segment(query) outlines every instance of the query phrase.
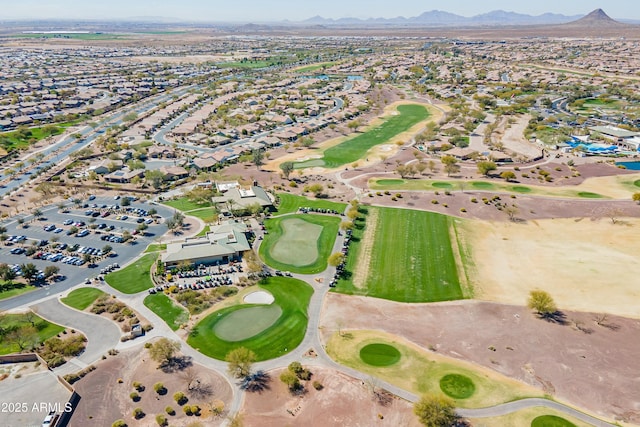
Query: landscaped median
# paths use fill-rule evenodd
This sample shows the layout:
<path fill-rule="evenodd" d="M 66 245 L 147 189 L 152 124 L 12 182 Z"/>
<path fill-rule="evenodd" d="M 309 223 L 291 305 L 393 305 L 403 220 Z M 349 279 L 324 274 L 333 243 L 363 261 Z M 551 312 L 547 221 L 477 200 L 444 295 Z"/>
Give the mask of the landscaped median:
<path fill-rule="evenodd" d="M 74 290 L 67 295 L 68 296 L 60 300 L 66 305 L 81 311 L 92 305 L 100 296 L 105 295 L 104 291 L 94 288 L 83 287 Z"/>
<path fill-rule="evenodd" d="M 238 304 L 215 311 L 199 322 L 192 330 L 187 340 L 188 344 L 205 355 L 222 361 L 230 351 L 243 346 L 256 354 L 258 361 L 279 357 L 295 349 L 303 340 L 308 322 L 307 309 L 313 290 L 307 283 L 296 279 L 281 277 L 271 277 L 262 281 L 257 289 L 267 292 L 275 298 L 271 304 Z"/>
<path fill-rule="evenodd" d="M 106 275 L 105 280 L 108 284 L 117 290 L 126 294 L 133 294 L 152 288 L 153 284 L 150 273 L 151 268 L 158 256 L 158 253 L 148 253 L 126 267 Z"/>
<path fill-rule="evenodd" d="M 467 408 L 482 408 L 527 397 L 540 397 L 544 394 L 537 389 L 485 369 L 480 369 L 471 364 L 430 352 L 402 338 L 380 331 L 352 330 L 342 330 L 330 336 L 326 348 L 328 355 L 337 362 L 388 382 L 418 395 L 426 393 L 443 393 L 453 398 L 457 406 Z"/>
<path fill-rule="evenodd" d="M 144 305 L 164 320 L 171 329 L 175 331 L 180 328 L 180 326 L 188 321 L 189 315 L 185 309 L 175 303 L 166 295 L 162 293 L 155 293 L 147 296 L 144 300 Z"/>

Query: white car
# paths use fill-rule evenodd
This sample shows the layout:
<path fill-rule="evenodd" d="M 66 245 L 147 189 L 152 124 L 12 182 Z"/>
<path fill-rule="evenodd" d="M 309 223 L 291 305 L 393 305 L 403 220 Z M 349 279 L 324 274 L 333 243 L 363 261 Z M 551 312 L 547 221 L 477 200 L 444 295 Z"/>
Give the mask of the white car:
<path fill-rule="evenodd" d="M 61 228 L 56 228 L 53 232 L 57 234 L 58 233 L 60 233 L 64 230 Z"/>
<path fill-rule="evenodd" d="M 73 224 L 73 220 L 69 219 L 68 219 L 64 221 L 63 224 L 63 225 L 67 226 L 65 225 L 69 225 Z"/>

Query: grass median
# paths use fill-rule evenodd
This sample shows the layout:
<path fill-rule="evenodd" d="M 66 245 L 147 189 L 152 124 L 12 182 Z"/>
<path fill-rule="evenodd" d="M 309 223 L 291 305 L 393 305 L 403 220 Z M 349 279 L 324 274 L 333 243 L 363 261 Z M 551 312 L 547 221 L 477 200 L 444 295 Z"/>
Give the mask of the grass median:
<path fill-rule="evenodd" d="M 126 294 L 134 294 L 151 288 L 153 285 L 150 274 L 150 269 L 158 257 L 158 253 L 148 253 L 126 267 L 117 271 L 107 274 L 105 277 L 106 282 L 115 289 Z"/>

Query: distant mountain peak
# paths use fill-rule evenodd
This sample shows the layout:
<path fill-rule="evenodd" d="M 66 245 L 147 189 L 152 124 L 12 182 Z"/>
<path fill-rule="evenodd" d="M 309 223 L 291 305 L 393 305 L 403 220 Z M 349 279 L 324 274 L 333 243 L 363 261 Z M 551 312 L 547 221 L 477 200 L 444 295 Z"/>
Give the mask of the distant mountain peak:
<path fill-rule="evenodd" d="M 587 25 L 591 27 L 600 27 L 615 26 L 626 25 L 615 20 L 610 17 L 599 7 L 585 16 L 575 21 L 569 23 L 566 25 L 579 26 Z"/>

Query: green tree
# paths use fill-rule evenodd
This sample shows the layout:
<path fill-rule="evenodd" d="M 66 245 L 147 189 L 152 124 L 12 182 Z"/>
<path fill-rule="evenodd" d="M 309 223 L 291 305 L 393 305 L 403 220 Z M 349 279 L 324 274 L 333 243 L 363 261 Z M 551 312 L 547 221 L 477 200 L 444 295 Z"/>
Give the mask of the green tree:
<path fill-rule="evenodd" d="M 251 371 L 251 367 L 256 359 L 256 354 L 252 351 L 244 347 L 240 347 L 231 351 L 226 355 L 225 359 L 228 363 L 228 371 L 237 378 L 247 377 Z"/>
<path fill-rule="evenodd" d="M 0 264 L 0 277 L 3 281 L 7 282 L 11 282 L 16 278 L 16 274 L 7 264 L 3 263 L 4 264 Z"/>
<path fill-rule="evenodd" d="M 478 165 L 477 166 L 478 172 L 485 176 L 488 176 L 490 172 L 496 170 L 497 166 L 495 162 L 491 161 L 481 161 L 476 164 Z"/>
<path fill-rule="evenodd" d="M 280 169 L 282 170 L 284 177 L 288 180 L 291 173 L 294 169 L 294 163 L 291 161 L 287 161 L 280 164 Z"/>
<path fill-rule="evenodd" d="M 640 204 L 640 192 L 636 192 L 638 193 L 634 193 L 632 197 L 632 200 L 635 201 L 635 202 Z"/>
<path fill-rule="evenodd" d="M 280 378 L 281 381 L 288 386 L 290 392 L 295 392 L 301 388 L 302 386 L 298 378 L 295 373 L 290 370 L 286 370 L 281 373 Z"/>
<path fill-rule="evenodd" d="M 164 182 L 164 177 L 163 173 L 159 170 L 147 170 L 145 173 L 145 180 L 149 181 L 154 188 L 159 190 L 162 186 Z"/>
<path fill-rule="evenodd" d="M 260 169 L 260 166 L 264 165 L 264 160 L 265 156 L 264 152 L 260 150 L 253 150 L 252 153 L 252 161 L 257 168 Z"/>
<path fill-rule="evenodd" d="M 453 400 L 443 395 L 428 394 L 421 397 L 419 401 L 415 403 L 413 409 L 419 420 L 425 427 L 450 427 L 455 421 L 457 417 Z"/>
<path fill-rule="evenodd" d="M 45 278 L 49 278 L 59 273 L 60 270 L 59 267 L 55 266 L 46 266 L 44 270 L 44 274 Z"/>
<path fill-rule="evenodd" d="M 38 275 L 38 270 L 36 266 L 32 263 L 29 263 L 21 265 L 21 268 L 23 276 L 29 283 L 33 283 L 36 279 L 37 273 Z"/>
<path fill-rule="evenodd" d="M 362 126 L 362 121 L 359 119 L 355 119 L 347 124 L 347 127 L 351 130 L 355 132 L 357 132 L 358 128 Z"/>
<path fill-rule="evenodd" d="M 161 365 L 171 361 L 180 348 L 180 343 L 177 341 L 173 341 L 166 338 L 160 338 L 149 347 L 149 351 L 150 357 Z"/>
<path fill-rule="evenodd" d="M 331 266 L 336 267 L 341 264 L 344 260 L 345 258 L 344 254 L 340 253 L 341 252 L 336 252 L 329 256 L 328 260 L 328 264 Z"/>
<path fill-rule="evenodd" d="M 500 175 L 501 178 L 507 180 L 505 181 L 510 182 L 516 179 L 516 174 L 512 171 L 503 171 Z"/>
<path fill-rule="evenodd" d="M 539 315 L 544 317 L 549 316 L 557 312 L 557 307 L 553 299 L 550 294 L 545 291 L 539 290 L 532 290 L 529 295 L 527 306 L 531 309 L 536 311 Z"/>

